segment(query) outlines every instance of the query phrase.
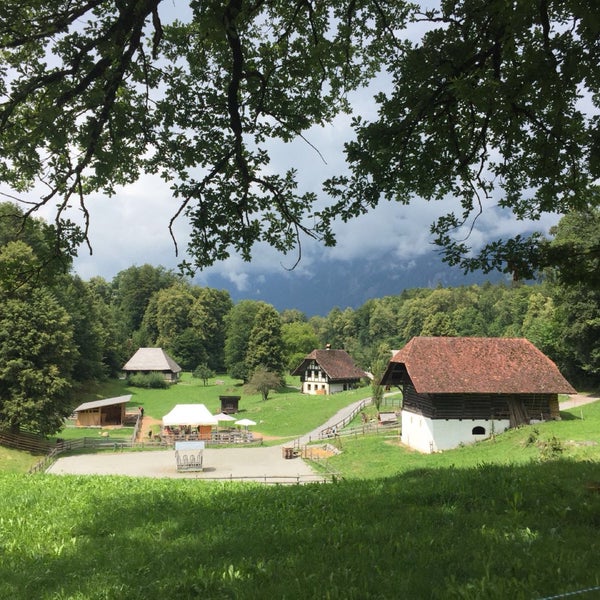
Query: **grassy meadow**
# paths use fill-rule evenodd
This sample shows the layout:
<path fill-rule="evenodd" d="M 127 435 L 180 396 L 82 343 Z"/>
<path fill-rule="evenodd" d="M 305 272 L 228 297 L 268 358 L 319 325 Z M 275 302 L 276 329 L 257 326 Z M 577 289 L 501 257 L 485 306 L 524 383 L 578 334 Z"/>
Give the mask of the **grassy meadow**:
<path fill-rule="evenodd" d="M 230 483 L 121 477 L 28 475 L 7 472 L 0 474 L 0 598 L 66 600 L 275 598 L 298 599 L 541 599 L 578 592 L 581 599 L 600 597 L 600 573 L 597 567 L 600 546 L 600 408 L 600 402 L 563 412 L 561 421 L 535 425 L 497 435 L 495 439 L 433 455 L 422 455 L 399 446 L 397 436 L 385 434 L 339 438 L 342 453 L 328 460 L 343 477 L 330 484 L 270 487 L 252 483 Z M 296 397 L 291 390 L 264 403 L 242 396 L 241 407 L 262 415 L 265 431 L 280 432 L 271 421 L 285 410 L 276 406 Z M 145 406 L 146 414 L 165 409 L 155 396 L 138 393 L 135 404 Z M 295 430 L 313 418 L 305 415 L 288 428 Z M 369 395 L 364 389 L 343 403 Z M 217 409 L 198 395 L 192 399 Z M 337 397 L 317 398 L 323 404 Z M 329 405 L 329 413 L 319 423 L 337 409 Z"/>
<path fill-rule="evenodd" d="M 328 396 L 310 396 L 301 394 L 293 385 L 298 385 L 298 378 L 289 378 L 287 387 L 278 392 L 272 392 L 265 403 L 260 394 L 247 394 L 239 381 L 223 376 L 208 380 L 206 387 L 200 379 L 193 378 L 189 373 L 184 373 L 179 383 L 166 389 L 145 389 L 128 386 L 126 380 L 113 380 L 82 393 L 78 401 L 85 402 L 110 397 L 115 397 L 132 394 L 132 398 L 127 408 L 143 407 L 145 417 L 160 419 L 178 403 L 204 403 L 213 414 L 220 412 L 220 395 L 240 395 L 238 418 L 250 418 L 258 424 L 252 430 L 267 437 L 277 437 L 279 442 L 297 437 L 318 427 L 341 408 L 357 400 L 369 397 L 371 391 L 368 387 Z M 63 438 L 85 434 L 85 430 L 79 430 L 79 434 L 69 430 L 59 433 Z M 92 430 L 88 435 L 98 436 L 98 430 Z M 117 436 L 119 432 L 113 431 L 110 437 Z"/>

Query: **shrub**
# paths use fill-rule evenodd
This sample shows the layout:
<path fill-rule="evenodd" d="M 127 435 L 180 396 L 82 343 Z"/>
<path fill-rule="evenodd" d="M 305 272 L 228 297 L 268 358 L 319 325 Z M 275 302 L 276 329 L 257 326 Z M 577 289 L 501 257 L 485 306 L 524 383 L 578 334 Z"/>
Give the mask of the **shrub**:
<path fill-rule="evenodd" d="M 160 373 L 151 373 L 147 374 L 136 374 L 128 376 L 128 384 L 135 387 L 158 389 L 163 389 L 168 387 L 168 383 Z"/>
<path fill-rule="evenodd" d="M 555 436 L 553 436 L 546 441 L 540 441 L 539 445 L 540 457 L 541 461 L 553 460 L 557 459 L 561 456 L 564 451 L 564 447 L 560 439 Z"/>

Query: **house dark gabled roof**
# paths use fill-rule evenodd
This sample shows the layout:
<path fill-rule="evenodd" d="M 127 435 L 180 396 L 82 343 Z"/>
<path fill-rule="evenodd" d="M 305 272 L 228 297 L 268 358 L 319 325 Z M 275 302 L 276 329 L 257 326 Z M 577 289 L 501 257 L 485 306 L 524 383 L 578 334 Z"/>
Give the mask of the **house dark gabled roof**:
<path fill-rule="evenodd" d="M 511 394 L 519 393 L 536 394 L 561 393 L 572 394 L 577 393 L 560 373 L 555 364 L 529 341 L 522 338 L 433 337 L 415 337 L 391 359 L 383 379 L 384 384 L 397 383 L 396 378 L 406 372 L 418 394 L 432 394 L 485 393 Z"/>
<path fill-rule="evenodd" d="M 123 367 L 123 371 L 169 371 L 176 373 L 181 372 L 181 367 L 161 348 L 139 348 L 130 360 Z"/>
<path fill-rule="evenodd" d="M 292 373 L 292 375 L 302 375 L 311 362 L 315 361 L 326 374 L 331 381 L 360 379 L 367 376 L 365 372 L 356 366 L 352 358 L 345 350 L 323 349 L 315 349 L 305 357 L 303 361 Z"/>

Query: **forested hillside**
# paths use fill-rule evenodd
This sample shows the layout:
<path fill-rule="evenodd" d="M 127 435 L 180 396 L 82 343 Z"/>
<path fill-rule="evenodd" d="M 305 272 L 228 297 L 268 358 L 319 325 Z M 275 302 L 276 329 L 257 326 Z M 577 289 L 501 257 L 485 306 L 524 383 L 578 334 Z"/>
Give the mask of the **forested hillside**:
<path fill-rule="evenodd" d="M 110 282 L 98 277 L 85 282 L 71 272 L 70 248 L 57 248 L 53 227 L 42 221 L 23 221 L 18 207 L 2 203 L 0 215 L 0 426 L 15 428 L 24 426 L 42 433 L 54 433 L 76 402 L 73 390 L 87 382 L 118 375 L 123 364 L 139 346 L 162 346 L 184 369 L 222 372 L 247 381 L 259 367 L 280 374 L 295 367 L 310 350 L 326 345 L 347 350 L 364 370 L 373 370 L 383 353 L 400 348 L 414 336 L 525 336 L 554 360 L 574 385 L 594 386 L 600 382 L 600 292 L 597 279 L 597 258 L 585 250 L 599 237 L 599 213 L 563 217 L 548 250 L 573 257 L 563 270 L 547 271 L 540 283 L 526 285 L 520 282 L 406 290 L 399 295 L 369 300 L 357 309 L 336 307 L 326 315 L 308 318 L 294 307 L 280 312 L 268 303 L 247 299 L 234 304 L 227 291 L 197 286 L 178 274 L 153 265 L 133 266 L 117 274 Z"/>

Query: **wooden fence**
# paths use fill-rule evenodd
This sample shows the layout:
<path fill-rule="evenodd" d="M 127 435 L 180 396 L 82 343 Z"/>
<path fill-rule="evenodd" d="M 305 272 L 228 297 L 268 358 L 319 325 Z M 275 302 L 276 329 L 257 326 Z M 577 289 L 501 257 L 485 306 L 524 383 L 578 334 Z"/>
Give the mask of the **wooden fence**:
<path fill-rule="evenodd" d="M 46 449 L 47 454 L 36 463 L 27 473 L 31 474 L 45 471 L 53 460 L 61 453 L 73 450 L 77 450 L 86 448 L 97 449 L 111 449 L 115 451 L 135 446 L 133 441 L 124 439 L 114 440 L 107 438 L 95 438 L 86 437 L 74 440 L 66 440 L 58 442 L 54 445 L 50 444 L 51 447 Z"/>
<path fill-rule="evenodd" d="M 355 427 L 349 428 L 347 426 L 364 408 L 370 401 L 364 401 L 366 404 L 361 403 L 353 413 L 333 426 L 324 428 L 319 431 L 318 440 L 330 440 L 340 436 L 353 436 L 371 434 L 377 434 L 385 432 L 387 435 L 391 431 L 398 430 L 400 426 L 398 422 L 391 422 L 381 423 L 378 421 L 369 421 Z"/>
<path fill-rule="evenodd" d="M 6 446 L 14 449 L 26 451 L 33 453 L 46 454 L 53 448 L 54 444 L 34 434 L 23 431 L 17 434 L 9 431 L 0 430 L 0 445 Z"/>

